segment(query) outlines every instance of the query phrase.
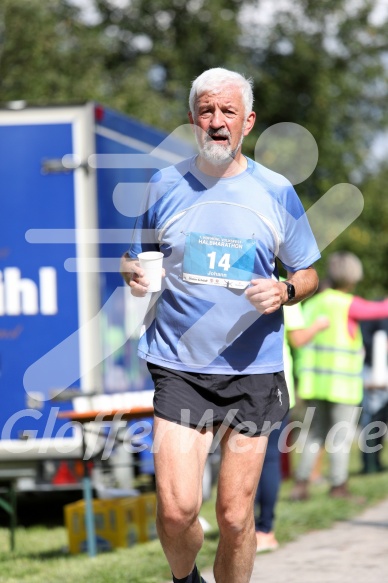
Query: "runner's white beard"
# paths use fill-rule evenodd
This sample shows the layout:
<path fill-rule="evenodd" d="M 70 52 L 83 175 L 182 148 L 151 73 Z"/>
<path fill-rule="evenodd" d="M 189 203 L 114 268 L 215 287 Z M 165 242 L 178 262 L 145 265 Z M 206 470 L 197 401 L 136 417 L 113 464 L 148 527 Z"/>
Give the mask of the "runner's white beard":
<path fill-rule="evenodd" d="M 201 155 L 209 162 L 215 165 L 222 165 L 230 163 L 234 158 L 236 154 L 236 150 L 233 151 L 230 145 L 226 146 L 222 146 L 214 141 L 206 141 L 201 150 Z"/>
<path fill-rule="evenodd" d="M 231 145 L 225 146 L 219 144 L 213 140 L 206 140 L 205 143 L 199 144 L 200 153 L 208 162 L 214 165 L 219 166 L 230 164 L 235 157 L 243 141 L 244 136 L 242 132 L 238 145 L 233 150 Z"/>

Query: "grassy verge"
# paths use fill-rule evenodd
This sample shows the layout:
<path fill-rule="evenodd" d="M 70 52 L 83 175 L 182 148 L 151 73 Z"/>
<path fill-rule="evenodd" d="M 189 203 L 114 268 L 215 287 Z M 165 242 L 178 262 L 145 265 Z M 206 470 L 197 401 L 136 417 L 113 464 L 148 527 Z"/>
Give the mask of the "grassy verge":
<path fill-rule="evenodd" d="M 18 528 L 16 535 L 16 550 L 13 554 L 9 552 L 8 531 L 4 528 L 0 529 L 0 583 L 62 583 L 65 579 L 66 583 L 118 583 L 161 583 L 169 580 L 170 574 L 158 541 L 143 544 L 127 549 L 118 549 L 112 552 L 103 553 L 92 559 L 85 555 L 69 555 L 66 548 L 67 538 L 65 529 L 36 526 L 29 528 Z M 280 543 L 287 542 L 305 532 L 330 527 L 334 521 L 349 519 L 365 508 L 387 497 L 388 472 L 366 476 L 356 475 L 359 468 L 358 452 L 354 450 L 352 458 L 350 487 L 351 491 L 366 498 L 366 503 L 360 506 L 353 502 L 330 499 L 327 495 L 328 486 L 322 485 L 313 487 L 311 499 L 307 502 L 289 503 L 288 496 L 292 485 L 289 481 L 283 483 L 277 508 L 276 533 Z M 217 532 L 213 499 L 204 503 L 201 514 L 212 525 L 212 530 L 206 536 L 205 543 L 198 559 L 199 568 L 203 568 L 212 564 L 217 544 Z M 388 446 L 384 452 L 384 463 L 388 466 Z"/>

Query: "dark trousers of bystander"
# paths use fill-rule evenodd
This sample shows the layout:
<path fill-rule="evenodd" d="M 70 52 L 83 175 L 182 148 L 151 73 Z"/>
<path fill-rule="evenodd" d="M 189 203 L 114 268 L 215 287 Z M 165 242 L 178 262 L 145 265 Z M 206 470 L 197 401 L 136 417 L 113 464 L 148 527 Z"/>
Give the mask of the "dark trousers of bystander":
<path fill-rule="evenodd" d="M 279 447 L 279 439 L 282 431 L 288 422 L 288 415 L 283 421 L 280 428 L 273 430 L 270 434 L 265 458 L 261 476 L 255 499 L 255 529 L 259 532 L 269 533 L 273 530 L 273 526 L 275 515 L 275 509 L 282 477 L 281 460 L 281 453 Z"/>

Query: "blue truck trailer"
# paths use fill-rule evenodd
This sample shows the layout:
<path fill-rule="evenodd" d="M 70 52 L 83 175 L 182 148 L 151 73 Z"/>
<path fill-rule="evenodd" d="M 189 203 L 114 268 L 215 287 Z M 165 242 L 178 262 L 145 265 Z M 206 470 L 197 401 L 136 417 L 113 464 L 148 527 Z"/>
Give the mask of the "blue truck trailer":
<path fill-rule="evenodd" d="M 0 401 L 0 474 L 15 476 L 19 490 L 35 491 L 78 486 L 76 472 L 68 463 L 81 457 L 81 433 L 57 414 L 75 406 L 89 408 L 99 406 L 115 408 L 132 404 L 147 405 L 152 402 L 151 382 L 146 369 L 136 355 L 137 336 L 131 297 L 119 274 L 119 260 L 128 245 L 136 217 L 140 210 L 148 180 L 156 170 L 179 161 L 193 152 L 192 144 L 174 135 L 169 135 L 95 103 L 49 107 L 20 107 L 18 102 L 0 110 Z M 129 480 L 125 474 L 120 486 Z"/>

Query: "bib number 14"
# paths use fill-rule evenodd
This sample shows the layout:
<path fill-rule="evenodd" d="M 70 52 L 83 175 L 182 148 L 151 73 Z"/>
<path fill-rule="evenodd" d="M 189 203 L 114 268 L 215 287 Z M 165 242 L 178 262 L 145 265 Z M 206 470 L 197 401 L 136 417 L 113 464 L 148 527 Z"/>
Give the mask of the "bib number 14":
<path fill-rule="evenodd" d="M 229 253 L 225 253 L 225 255 L 224 253 L 219 261 L 218 260 L 217 266 L 222 268 L 224 271 L 228 271 L 231 266 L 230 261 L 230 255 Z M 211 269 L 215 269 L 216 261 L 216 251 L 214 251 L 206 255 L 210 258 L 209 264 L 209 268 Z"/>

